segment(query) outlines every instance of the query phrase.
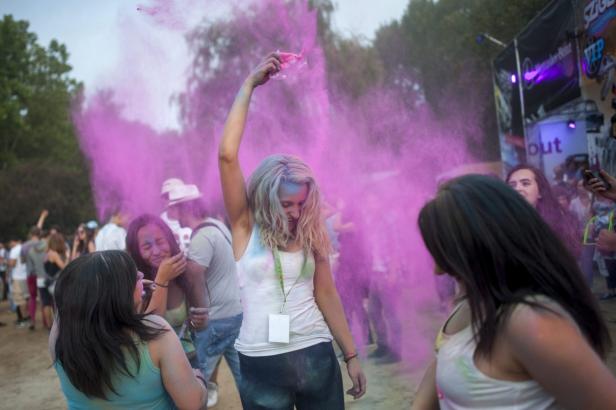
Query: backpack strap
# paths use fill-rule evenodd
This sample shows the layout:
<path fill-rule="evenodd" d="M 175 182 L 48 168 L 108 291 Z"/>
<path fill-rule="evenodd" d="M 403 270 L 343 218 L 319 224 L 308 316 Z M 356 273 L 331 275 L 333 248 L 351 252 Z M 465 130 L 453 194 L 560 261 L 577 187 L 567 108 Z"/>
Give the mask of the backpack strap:
<path fill-rule="evenodd" d="M 207 227 L 213 227 L 217 229 L 222 235 L 230 246 L 232 245 L 232 244 L 231 240 L 221 228 L 219 225 L 213 222 L 203 222 L 195 227 L 191 234 L 191 240 L 200 229 Z"/>

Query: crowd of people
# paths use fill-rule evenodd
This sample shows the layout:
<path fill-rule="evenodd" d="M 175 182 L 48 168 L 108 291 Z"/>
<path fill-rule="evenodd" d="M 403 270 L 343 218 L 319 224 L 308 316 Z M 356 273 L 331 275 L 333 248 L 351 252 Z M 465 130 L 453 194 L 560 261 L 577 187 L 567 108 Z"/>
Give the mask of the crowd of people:
<path fill-rule="evenodd" d="M 20 238 L 13 238 L 7 244 L 0 247 L 0 255 L 2 298 L 10 300 L 11 308 L 16 314 L 15 326 L 35 330 L 37 306 L 40 303 L 43 326 L 50 330 L 53 324 L 53 295 L 58 274 L 71 261 L 83 255 L 104 249 L 124 249 L 125 232 L 120 211 L 113 215 L 109 223 L 102 228 L 101 232 L 109 226 L 113 226 L 118 233 L 114 239 L 115 243 L 99 235 L 98 223 L 93 220 L 79 225 L 73 236 L 72 247 L 68 242 L 60 226 L 54 225 L 45 230 L 45 222 L 49 214 L 48 210 L 43 210 L 36 224 L 30 228 L 25 242 Z"/>
<path fill-rule="evenodd" d="M 601 301 L 616 298 L 616 232 L 614 232 L 614 213 L 616 209 L 616 203 L 601 195 L 595 195 L 587 182 L 595 179 L 605 186 L 610 176 L 606 174 L 600 177 L 586 170 L 586 180 L 583 173 L 577 173 L 575 177 L 558 181 L 555 185 L 550 185 L 545 175 L 537 168 L 526 165 L 520 165 L 509 171 L 505 181 L 526 199 L 534 207 L 576 258 L 589 288 L 593 287 L 594 279 L 598 275 L 605 279 L 606 292 L 598 297 Z"/>
<path fill-rule="evenodd" d="M 342 362 L 353 385 L 346 393 L 357 399 L 366 394 L 367 382 L 359 358 L 363 345 L 372 339 L 378 346 L 371 354 L 389 363 L 401 360 L 399 312 L 387 303 L 387 288 L 397 287 L 395 276 L 404 273 L 404 267 L 394 267 L 384 246 L 364 244 L 357 209 L 325 205 L 312 171 L 299 157 L 275 154 L 264 159 L 246 182 L 241 170 L 239 154 L 252 93 L 282 68 L 284 53 L 272 53 L 250 73 L 238 92 L 223 129 L 218 160 L 227 221 L 214 216 L 198 187 L 174 177 L 165 181 L 160 192 L 167 206 L 160 216 L 145 214 L 130 217 L 117 210 L 102 228 L 94 220 L 79 225 L 70 246 L 57 225 L 45 230 L 46 210 L 23 244 L 17 240 L 0 249 L 0 272 L 16 316 L 16 326 L 34 330 L 39 297 L 44 327 L 50 328 L 49 351 L 69 408 L 201 408 L 214 405 L 218 394 L 217 371 L 222 358 L 228 363 L 245 409 L 344 409 Z M 595 271 L 606 277 L 606 299 L 616 298 L 616 235 L 613 220 L 616 201 L 616 179 L 603 172 L 553 187 L 539 169 L 524 165 L 512 169 L 503 182 L 492 176 L 467 175 L 445 182 L 421 211 L 417 222 L 424 242 L 435 263 L 435 274 L 452 285 L 438 295 L 454 308 L 436 338 L 436 354 L 423 379 L 412 408 L 416 409 L 489 409 L 616 408 L 616 379 L 603 362 L 612 342 L 591 289 Z M 359 323 L 360 333 L 352 332 L 348 322 Z M 364 206 L 369 210 L 376 198 L 367 197 Z M 368 277 L 356 277 L 360 269 L 368 270 Z M 338 287 L 355 281 L 340 295 Z"/>

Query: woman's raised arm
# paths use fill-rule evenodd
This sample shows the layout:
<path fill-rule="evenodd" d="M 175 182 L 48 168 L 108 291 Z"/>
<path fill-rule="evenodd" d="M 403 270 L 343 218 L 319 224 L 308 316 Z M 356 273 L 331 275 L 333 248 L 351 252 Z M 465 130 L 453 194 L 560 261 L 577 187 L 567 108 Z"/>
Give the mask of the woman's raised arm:
<path fill-rule="evenodd" d="M 280 70 L 280 61 L 277 53 L 272 53 L 258 65 L 246 79 L 240 89 L 228 114 L 219 148 L 219 164 L 222 188 L 225 206 L 231 225 L 234 242 L 234 251 L 237 257 L 240 249 L 244 249 L 250 234 L 251 224 L 245 182 L 239 163 L 239 149 L 246 122 L 251 96 L 256 87 L 267 82 L 270 76 Z"/>

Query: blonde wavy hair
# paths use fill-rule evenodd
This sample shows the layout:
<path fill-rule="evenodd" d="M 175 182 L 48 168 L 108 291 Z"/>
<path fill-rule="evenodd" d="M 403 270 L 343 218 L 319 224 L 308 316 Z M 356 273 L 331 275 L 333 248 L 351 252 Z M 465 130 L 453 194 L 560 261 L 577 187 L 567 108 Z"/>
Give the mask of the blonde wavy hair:
<path fill-rule="evenodd" d="M 261 240 L 264 246 L 273 249 L 286 246 L 288 242 L 294 238 L 289 228 L 288 219 L 281 204 L 278 194 L 282 183 L 307 184 L 308 188 L 308 193 L 299 218 L 296 231 L 296 239 L 305 251 L 311 251 L 323 256 L 330 254 L 330 242 L 321 213 L 321 205 L 320 192 L 312 172 L 306 163 L 294 156 L 277 154 L 265 158 L 253 173 L 248 184 L 248 200 L 255 222 L 260 228 Z"/>

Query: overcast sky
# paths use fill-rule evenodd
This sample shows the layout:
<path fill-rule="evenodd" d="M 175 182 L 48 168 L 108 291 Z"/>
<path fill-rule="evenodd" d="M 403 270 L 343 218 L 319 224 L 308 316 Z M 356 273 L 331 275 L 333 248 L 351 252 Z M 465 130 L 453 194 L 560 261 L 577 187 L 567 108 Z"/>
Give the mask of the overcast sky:
<path fill-rule="evenodd" d="M 158 129 L 176 126 L 175 113 L 168 109 L 169 97 L 183 86 L 184 72 L 189 61 L 181 30 L 167 31 L 163 35 L 153 27 L 134 18 L 137 6 L 148 2 L 143 0 L 103 0 L 95 1 L 73 0 L 0 0 L 0 14 L 11 14 L 17 19 L 30 21 L 30 30 L 37 34 L 40 43 L 46 46 L 54 38 L 67 46 L 74 78 L 84 82 L 88 93 L 98 88 L 117 83 L 122 65 L 126 67 L 127 54 L 132 52 L 121 42 L 127 33 L 142 33 L 141 47 L 150 47 L 153 43 L 157 49 L 133 63 L 144 66 L 143 77 L 125 76 L 124 81 L 139 81 L 153 91 L 149 98 L 155 100 L 149 105 L 133 111 L 132 116 L 150 122 Z M 336 0 L 337 9 L 333 17 L 334 29 L 346 36 L 358 35 L 371 40 L 379 26 L 401 17 L 409 0 Z M 191 12 L 180 17 L 188 25 L 196 24 L 207 12 L 194 6 Z M 161 84 L 159 80 L 161 74 L 173 80 Z M 200 0 L 186 0 L 195 4 Z M 131 96 L 124 96 L 129 102 Z M 166 53 L 162 58 L 161 49 Z M 155 66 L 154 72 L 147 73 Z M 143 27 L 134 27 L 143 23 Z"/>

